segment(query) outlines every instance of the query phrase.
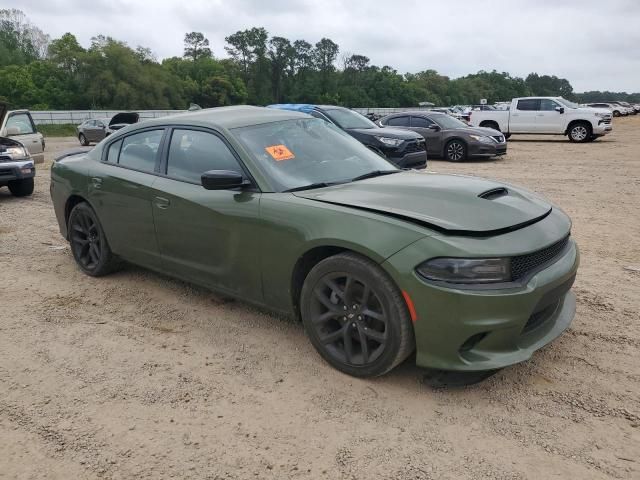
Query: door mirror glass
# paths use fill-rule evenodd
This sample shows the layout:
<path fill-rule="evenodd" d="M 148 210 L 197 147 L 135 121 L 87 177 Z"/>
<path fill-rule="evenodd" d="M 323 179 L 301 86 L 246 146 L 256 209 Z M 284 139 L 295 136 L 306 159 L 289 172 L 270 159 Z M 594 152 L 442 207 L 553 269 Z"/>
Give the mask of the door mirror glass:
<path fill-rule="evenodd" d="M 203 187 L 208 190 L 220 190 L 236 188 L 245 185 L 245 182 L 243 176 L 237 172 L 226 170 L 209 170 L 211 171 L 204 172 L 201 177 L 201 182 Z"/>

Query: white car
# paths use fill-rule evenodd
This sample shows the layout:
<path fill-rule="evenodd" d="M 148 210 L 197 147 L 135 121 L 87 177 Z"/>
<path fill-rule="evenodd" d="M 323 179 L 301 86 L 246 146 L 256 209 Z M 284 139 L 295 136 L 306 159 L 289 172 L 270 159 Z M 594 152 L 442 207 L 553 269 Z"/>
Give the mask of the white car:
<path fill-rule="evenodd" d="M 7 110 L 6 104 L 0 103 L 0 136 L 11 138 L 20 142 L 28 151 L 32 160 L 36 163 L 40 163 L 44 162 L 44 153 L 45 144 L 44 137 L 37 130 L 34 122 L 28 110 L 15 110 L 11 111 Z"/>
<path fill-rule="evenodd" d="M 561 97 L 520 97 L 512 100 L 508 111 L 473 111 L 471 115 L 471 125 L 476 126 L 490 128 L 501 131 L 507 137 L 513 134 L 546 134 L 565 135 L 573 142 L 587 142 L 612 132 L 611 120 L 612 116 L 611 110 L 603 109 L 582 107 Z"/>

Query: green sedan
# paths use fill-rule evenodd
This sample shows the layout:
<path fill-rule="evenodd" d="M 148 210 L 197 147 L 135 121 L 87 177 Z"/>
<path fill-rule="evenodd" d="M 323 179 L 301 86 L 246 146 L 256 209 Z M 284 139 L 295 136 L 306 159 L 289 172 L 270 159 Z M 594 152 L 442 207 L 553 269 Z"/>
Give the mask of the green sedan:
<path fill-rule="evenodd" d="M 52 166 L 51 193 L 60 231 L 69 240 L 76 263 L 87 275 L 100 276 L 112 271 L 125 260 L 300 319 L 312 343 L 324 360 L 343 372 L 360 377 L 383 375 L 415 352 L 417 366 L 446 370 L 477 371 L 498 369 L 527 359 L 538 349 L 555 339 L 568 327 L 575 313 L 575 297 L 570 291 L 580 261 L 577 247 L 570 235 L 571 221 L 560 209 L 524 189 L 479 178 L 400 170 L 331 124 L 303 113 L 244 106 L 195 111 L 129 126 L 108 137 L 89 152 L 63 157 Z"/>

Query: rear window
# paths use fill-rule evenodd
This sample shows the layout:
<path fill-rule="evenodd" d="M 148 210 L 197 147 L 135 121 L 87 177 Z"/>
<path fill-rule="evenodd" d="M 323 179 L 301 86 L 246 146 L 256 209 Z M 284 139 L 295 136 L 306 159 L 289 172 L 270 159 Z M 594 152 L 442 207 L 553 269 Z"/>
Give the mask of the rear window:
<path fill-rule="evenodd" d="M 107 162 L 116 163 L 118 162 L 118 157 L 122 143 L 122 140 L 118 140 L 120 141 L 115 142 L 109 146 L 106 159 Z"/>
<path fill-rule="evenodd" d="M 397 117 L 394 117 L 390 119 L 387 120 L 386 125 L 391 126 L 404 126 L 408 127 L 410 122 L 409 118 L 411 118 L 408 116 L 401 116 Z"/>
<path fill-rule="evenodd" d="M 538 99 L 521 99 L 523 100 L 518 100 L 517 107 L 518 110 L 525 111 L 534 111 L 539 109 L 540 100 Z"/>

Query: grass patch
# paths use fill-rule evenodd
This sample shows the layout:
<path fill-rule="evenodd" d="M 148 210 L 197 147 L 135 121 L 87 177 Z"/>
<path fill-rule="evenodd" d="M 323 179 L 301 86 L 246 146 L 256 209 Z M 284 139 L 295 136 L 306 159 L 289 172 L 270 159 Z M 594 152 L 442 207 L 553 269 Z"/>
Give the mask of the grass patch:
<path fill-rule="evenodd" d="M 37 126 L 38 131 L 46 137 L 57 137 L 76 136 L 76 125 L 72 124 L 41 124 Z"/>

